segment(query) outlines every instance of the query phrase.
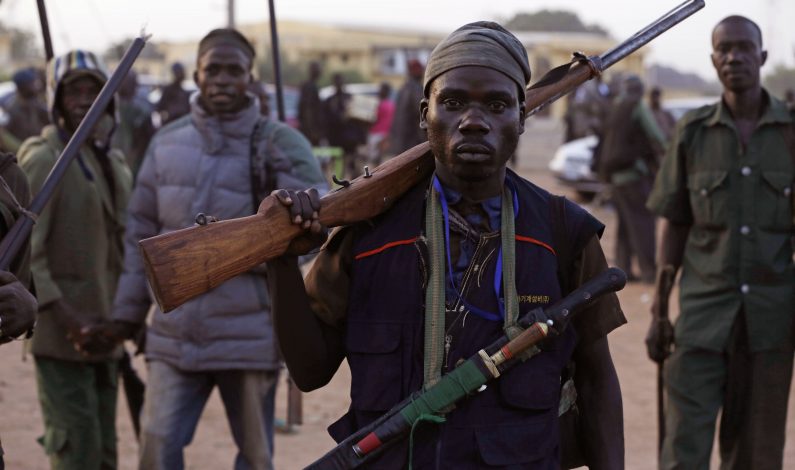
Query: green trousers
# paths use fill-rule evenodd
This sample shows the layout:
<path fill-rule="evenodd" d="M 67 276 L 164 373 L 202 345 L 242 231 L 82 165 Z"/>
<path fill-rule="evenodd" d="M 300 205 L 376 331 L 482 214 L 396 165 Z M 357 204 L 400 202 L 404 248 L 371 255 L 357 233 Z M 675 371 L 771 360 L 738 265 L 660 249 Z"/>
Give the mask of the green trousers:
<path fill-rule="evenodd" d="M 666 408 L 666 434 L 662 451 L 660 468 L 664 470 L 708 470 L 718 413 L 721 412 L 719 439 L 721 470 L 780 470 L 782 466 L 788 400 L 793 361 L 793 351 L 769 351 L 753 352 L 749 350 L 745 316 L 741 313 L 735 321 L 726 351 L 718 352 L 698 348 L 677 346 L 665 365 L 667 397 Z"/>
<path fill-rule="evenodd" d="M 45 432 L 40 441 L 49 457 L 52 470 L 114 470 L 117 465 L 117 457 L 115 423 L 117 392 L 117 362 L 88 363 L 59 360 L 36 356 L 35 361 L 39 399 L 43 415 Z"/>

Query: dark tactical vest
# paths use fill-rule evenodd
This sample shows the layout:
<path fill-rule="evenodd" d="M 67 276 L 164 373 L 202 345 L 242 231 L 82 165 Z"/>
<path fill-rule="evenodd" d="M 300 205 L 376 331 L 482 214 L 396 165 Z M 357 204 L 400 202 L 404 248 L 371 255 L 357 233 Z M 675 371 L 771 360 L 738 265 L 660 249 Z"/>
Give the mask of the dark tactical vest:
<path fill-rule="evenodd" d="M 347 323 L 346 350 L 352 376 L 350 411 L 330 427 L 329 432 L 338 442 L 374 420 L 411 393 L 421 388 L 423 379 L 424 307 L 424 289 L 427 276 L 427 247 L 422 239 L 425 199 L 428 186 L 427 180 L 413 188 L 387 214 L 359 227 L 353 247 L 354 257 Z M 544 344 L 541 353 L 503 375 L 484 390 L 458 404 L 442 425 L 419 423 L 414 436 L 414 469 L 516 468 L 559 469 L 559 436 L 558 409 L 562 371 L 570 359 L 576 343 L 576 333 L 570 327 L 562 336 Z M 550 217 L 550 194 L 509 172 L 508 177 L 518 194 L 519 213 L 516 225 L 516 276 L 521 316 L 536 307 L 554 303 L 561 295 Z M 451 368 L 460 360 L 464 360 L 503 335 L 503 322 L 489 321 L 470 313 L 463 328 L 456 329 L 447 360 Z M 498 310 L 493 284 L 496 254 L 489 248 L 474 257 L 471 263 L 479 263 L 479 276 L 468 281 L 470 287 L 464 294 L 470 304 L 494 312 Z M 602 229 L 601 224 L 575 204 L 566 202 L 566 227 L 571 246 L 582 248 L 591 237 Z M 388 450 L 366 467 L 376 469 L 405 468 L 408 455 L 407 440 Z M 499 247 L 499 237 L 494 237 L 494 251 Z"/>

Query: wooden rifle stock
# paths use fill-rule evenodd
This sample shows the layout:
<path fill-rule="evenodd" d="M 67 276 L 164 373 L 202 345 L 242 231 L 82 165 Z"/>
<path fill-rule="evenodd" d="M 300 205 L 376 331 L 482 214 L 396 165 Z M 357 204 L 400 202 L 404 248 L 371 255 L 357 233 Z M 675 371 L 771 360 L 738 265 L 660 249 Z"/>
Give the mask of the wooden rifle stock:
<path fill-rule="evenodd" d="M 272 195 L 261 202 L 257 215 L 188 228 L 146 239 L 140 242 L 151 287 L 162 311 L 168 312 L 190 299 L 208 291 L 234 276 L 249 270 L 284 253 L 292 239 L 304 231 L 291 223 L 288 209 L 282 206 Z M 369 175 L 359 176 L 348 186 L 330 193 L 321 200 L 320 222 L 329 227 L 351 224 L 374 217 L 388 209 L 407 190 L 430 175 L 434 167 L 434 160 L 427 141 L 380 165 Z M 687 0 L 625 41 L 598 57 L 575 56 L 575 60 L 552 70 L 527 90 L 525 104 L 529 116 L 581 85 L 705 6 L 703 0 Z"/>
<path fill-rule="evenodd" d="M 269 260 L 284 254 L 291 240 L 303 233 L 303 229 L 291 223 L 289 210 L 273 196 L 268 196 L 261 203 L 256 215 L 183 229 L 143 240 L 140 244 L 148 277 L 156 299 L 163 312 L 168 312 L 190 299 L 208 291 L 232 277 L 247 271 Z M 321 198 L 320 223 L 330 227 L 352 224 L 375 216 L 385 211 L 404 193 L 419 181 L 429 176 L 433 170 L 434 163 L 427 141 L 378 166 L 370 175 L 357 178 L 348 186 L 332 192 Z"/>
<path fill-rule="evenodd" d="M 189 300 L 210 290 L 231 278 L 285 253 L 291 240 L 303 233 L 303 229 L 291 223 L 289 212 L 274 196 L 268 196 L 261 203 L 256 215 L 191 227 L 146 239 L 140 242 L 147 274 L 155 298 L 163 312 L 168 312 Z M 320 222 L 329 227 L 348 225 L 374 217 L 388 209 L 406 191 L 430 175 L 434 168 L 434 159 L 430 151 L 429 142 L 424 142 L 387 161 L 372 171 L 370 176 L 363 175 L 353 180 L 350 185 L 329 193 L 321 199 Z M 576 63 L 562 79 L 549 85 L 529 89 L 526 96 L 526 109 L 535 109 L 574 89 L 592 77 L 595 72 L 587 65 Z"/>

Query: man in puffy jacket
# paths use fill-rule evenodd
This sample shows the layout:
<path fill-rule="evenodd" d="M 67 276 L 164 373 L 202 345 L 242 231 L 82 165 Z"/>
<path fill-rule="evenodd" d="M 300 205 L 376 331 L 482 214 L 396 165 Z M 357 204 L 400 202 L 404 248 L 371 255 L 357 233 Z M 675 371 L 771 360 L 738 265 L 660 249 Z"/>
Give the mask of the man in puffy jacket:
<path fill-rule="evenodd" d="M 191 97 L 191 113 L 163 128 L 153 138 L 139 172 L 129 209 L 124 270 L 114 305 L 114 320 L 103 333 L 117 339 L 127 337 L 145 321 L 151 302 L 142 260 L 137 248 L 138 240 L 194 225 L 198 212 L 224 220 L 253 214 L 263 196 L 276 187 L 325 188 L 326 184 L 308 141 L 289 126 L 262 118 L 258 98 L 247 92 L 255 50 L 240 33 L 232 29 L 216 29 L 207 34 L 199 44 L 197 69 L 194 76 L 200 91 Z M 183 469 L 183 448 L 189 444 L 206 401 L 214 388 L 218 386 L 238 450 L 234 469 L 272 469 L 273 397 L 281 361 L 272 326 L 269 296 L 263 270 L 240 275 L 165 315 L 156 310 L 147 333 L 146 354 L 149 370 L 142 424 L 140 455 L 142 469 Z"/>

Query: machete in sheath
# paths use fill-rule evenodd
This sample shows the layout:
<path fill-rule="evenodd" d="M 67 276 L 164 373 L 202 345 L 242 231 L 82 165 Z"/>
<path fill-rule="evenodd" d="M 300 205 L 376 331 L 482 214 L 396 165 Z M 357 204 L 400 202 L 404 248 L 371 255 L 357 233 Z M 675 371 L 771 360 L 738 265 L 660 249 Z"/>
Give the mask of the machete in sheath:
<path fill-rule="evenodd" d="M 306 468 L 310 470 L 339 470 L 356 468 L 407 436 L 416 422 L 423 417 L 441 415 L 454 404 L 474 393 L 509 369 L 523 360 L 522 355 L 545 338 L 557 336 L 563 332 L 574 315 L 603 295 L 620 290 L 626 285 L 626 274 L 618 268 L 609 268 L 584 284 L 548 309 L 536 308 L 520 318 L 517 325 L 524 331 L 512 339 L 504 336 L 487 347 L 482 349 L 427 390 L 415 392 L 377 420 L 347 438 L 319 460 Z"/>

